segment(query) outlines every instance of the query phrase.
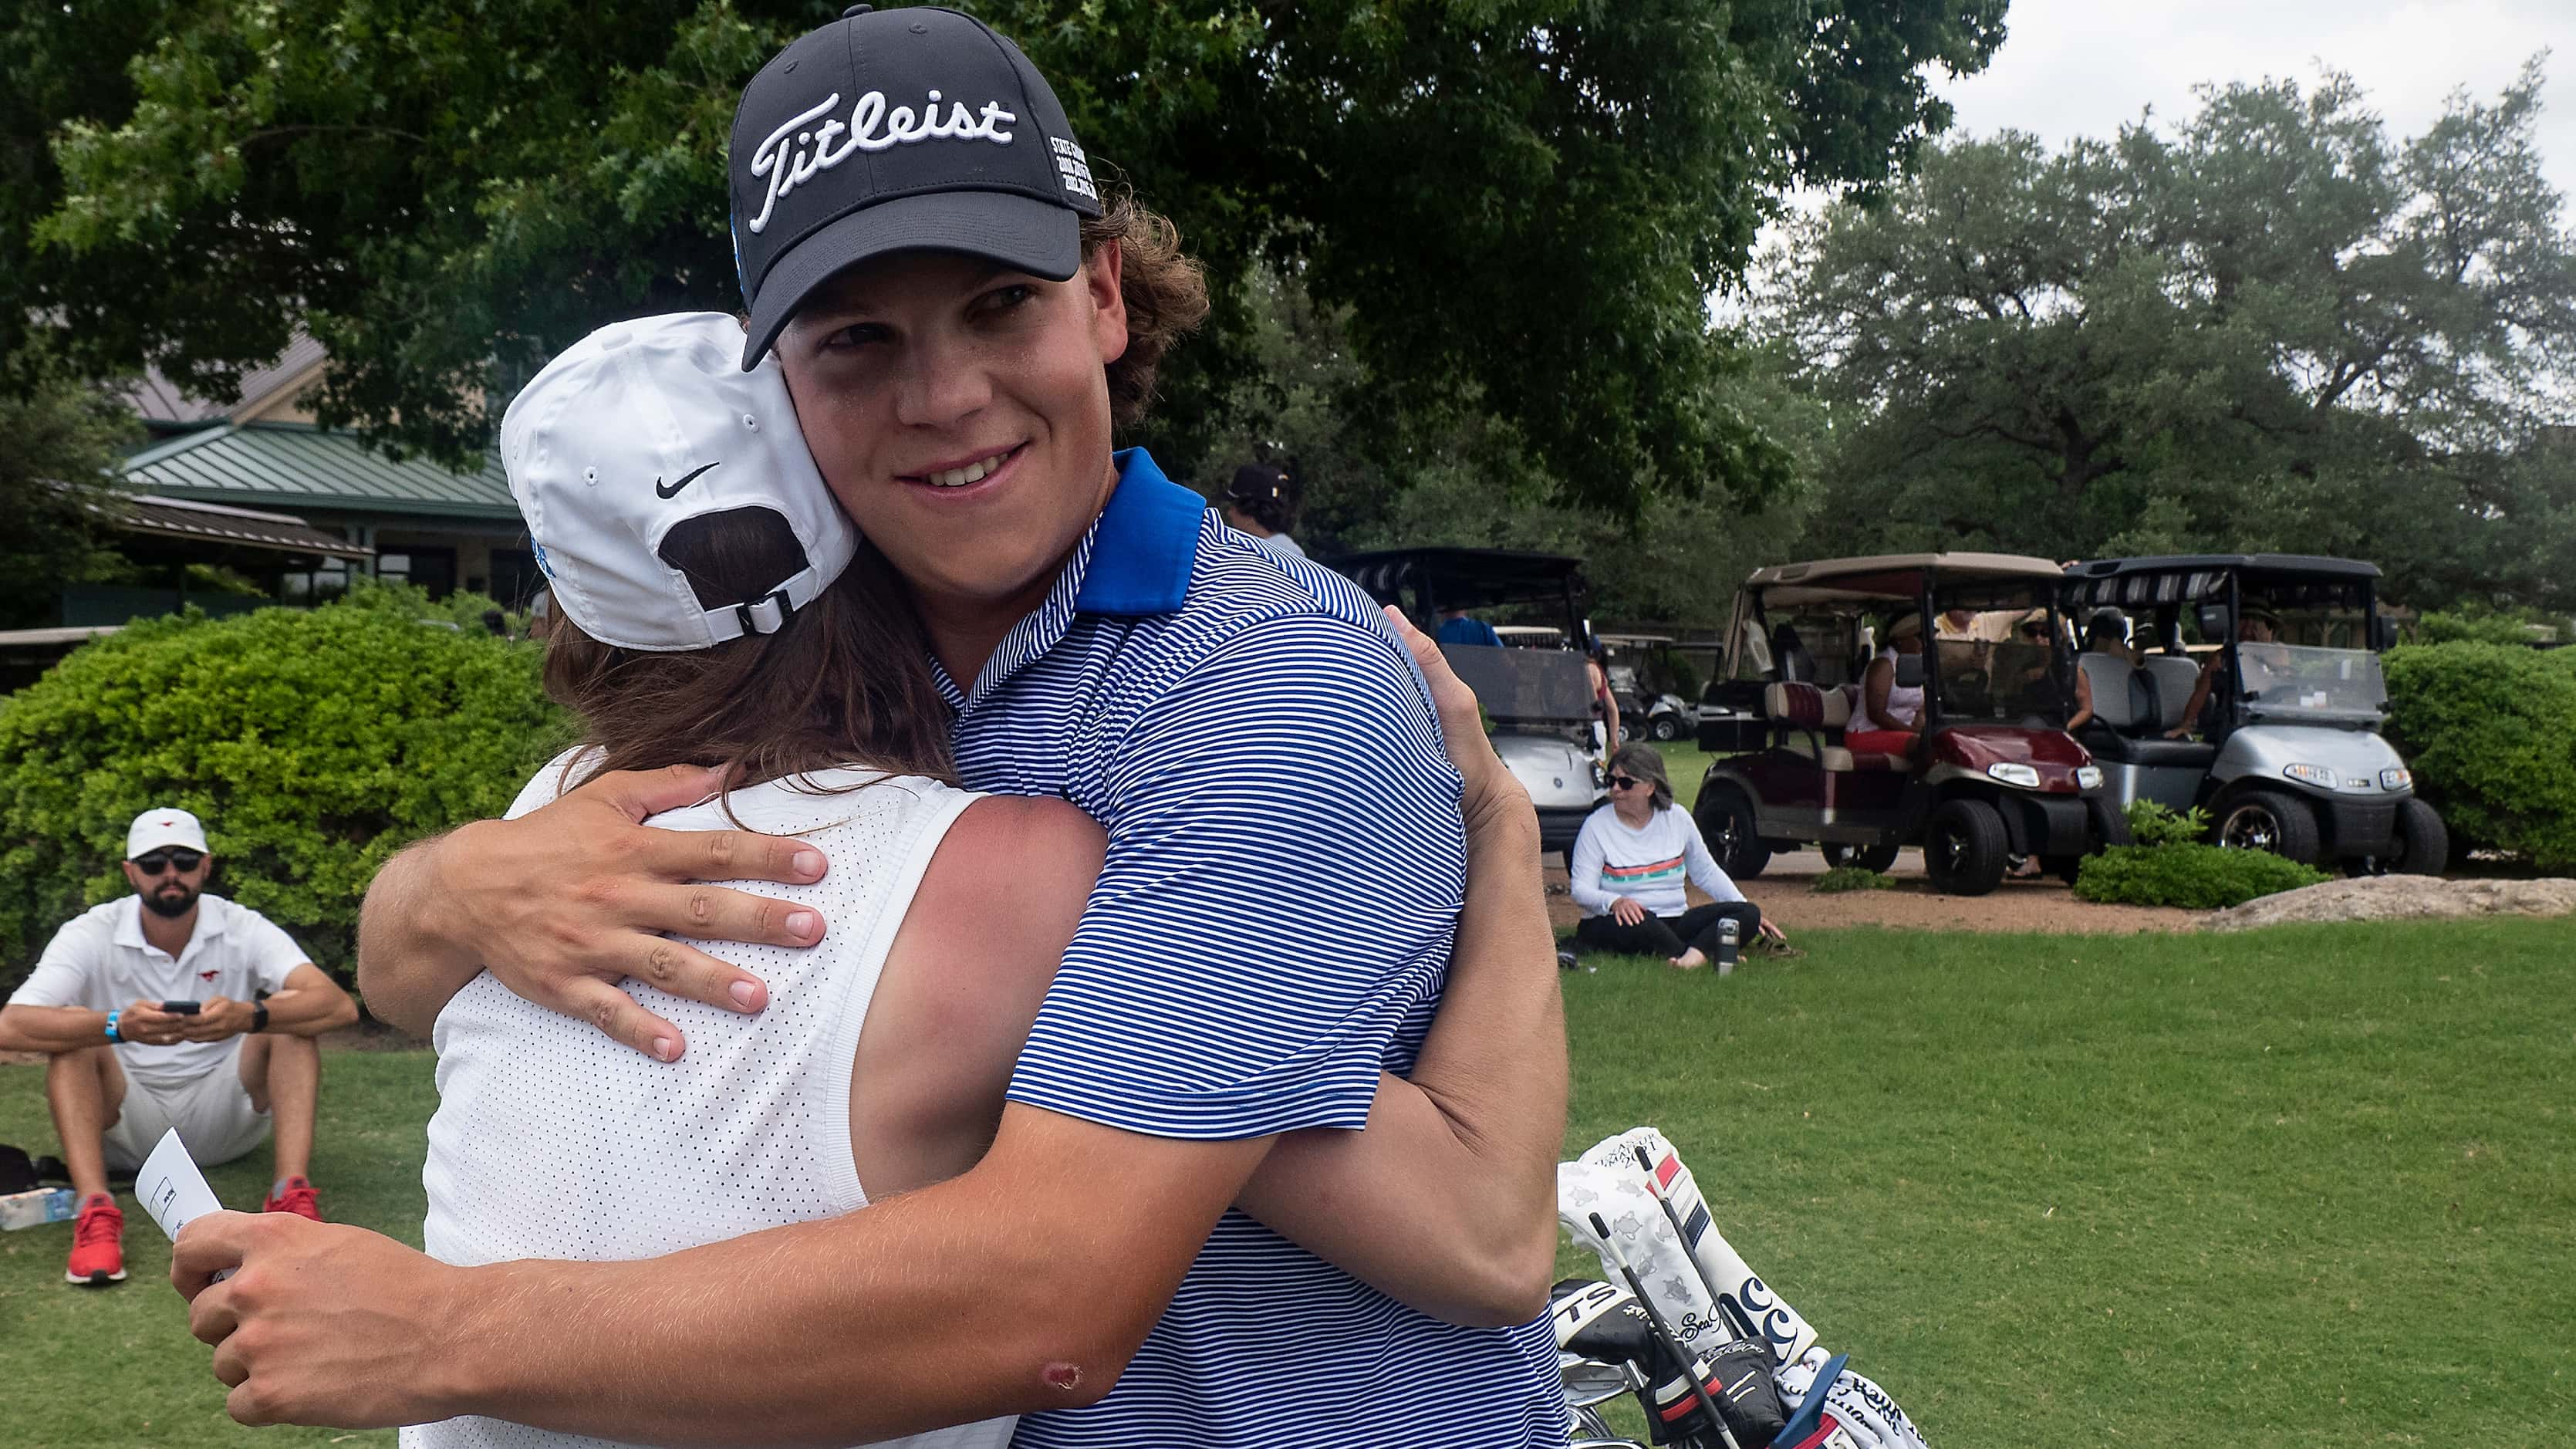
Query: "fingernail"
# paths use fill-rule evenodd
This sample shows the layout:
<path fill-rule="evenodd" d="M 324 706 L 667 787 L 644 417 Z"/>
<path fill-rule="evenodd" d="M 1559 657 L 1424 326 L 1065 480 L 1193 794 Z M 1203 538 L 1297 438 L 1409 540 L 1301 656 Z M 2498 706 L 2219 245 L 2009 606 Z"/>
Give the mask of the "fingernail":
<path fill-rule="evenodd" d="M 784 922 L 786 930 L 792 935 L 801 939 L 811 936 L 819 930 L 819 917 L 812 911 L 798 910 L 790 912 Z"/>
<path fill-rule="evenodd" d="M 824 872 L 825 860 L 820 852 L 808 850 L 802 850 L 795 853 L 792 863 L 794 868 L 800 875 L 818 878 Z"/>
<path fill-rule="evenodd" d="M 729 987 L 729 992 L 736 1005 L 746 1011 L 751 1010 L 754 1006 L 757 990 L 752 982 L 738 980 Z"/>
<path fill-rule="evenodd" d="M 661 1061 L 668 1062 L 674 1060 L 678 1052 L 677 1044 L 671 1037 L 656 1037 L 652 1044 L 652 1053 Z"/>

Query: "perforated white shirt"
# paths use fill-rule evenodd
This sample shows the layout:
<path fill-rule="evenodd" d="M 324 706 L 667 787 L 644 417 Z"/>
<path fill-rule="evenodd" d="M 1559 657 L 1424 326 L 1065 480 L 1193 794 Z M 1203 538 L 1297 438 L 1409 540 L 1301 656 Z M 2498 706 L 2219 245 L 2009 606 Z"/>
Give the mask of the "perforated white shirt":
<path fill-rule="evenodd" d="M 926 780 L 840 770 L 734 792 L 730 808 L 745 827 L 806 838 L 831 862 L 823 881 L 810 886 L 754 885 L 763 894 L 820 909 L 832 930 L 809 952 L 724 942 L 706 948 L 764 978 L 770 1005 L 749 1018 L 672 997 L 631 978 L 622 984 L 650 1009 L 681 1026 L 689 1048 L 679 1063 L 655 1063 L 580 1022 L 519 999 L 485 973 L 453 997 L 434 1027 L 440 1104 L 428 1128 L 426 1250 L 445 1263 L 478 1264 L 524 1257 L 598 1261 L 648 1258 L 792 1222 L 835 1216 L 867 1205 L 850 1148 L 851 1073 L 858 1037 L 888 949 L 940 839 L 975 795 Z M 478 1417 L 405 1429 L 401 1442 L 422 1449 L 588 1445 L 603 1442 Z M 1004 1418 L 894 1441 L 910 1449 L 996 1449 L 1009 1441 L 1014 1421 Z M 649 823 L 675 829 L 726 829 L 733 824 L 714 803 L 657 816 Z M 541 806 L 558 791 L 562 759 L 533 779 L 510 814 Z"/>

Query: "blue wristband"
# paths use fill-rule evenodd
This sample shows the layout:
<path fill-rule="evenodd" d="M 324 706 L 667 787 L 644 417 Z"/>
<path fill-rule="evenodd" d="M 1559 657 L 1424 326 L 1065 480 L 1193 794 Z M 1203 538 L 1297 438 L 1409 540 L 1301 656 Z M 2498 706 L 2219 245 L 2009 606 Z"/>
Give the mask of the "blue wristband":
<path fill-rule="evenodd" d="M 123 1042 L 119 1026 L 120 1010 L 111 1010 L 106 1014 L 105 1035 L 108 1042 L 119 1044 Z"/>

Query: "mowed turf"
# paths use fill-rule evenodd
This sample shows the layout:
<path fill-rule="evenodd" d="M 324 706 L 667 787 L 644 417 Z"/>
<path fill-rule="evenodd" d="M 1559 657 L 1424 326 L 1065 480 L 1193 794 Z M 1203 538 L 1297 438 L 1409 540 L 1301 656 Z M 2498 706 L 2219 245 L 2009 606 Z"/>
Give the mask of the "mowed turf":
<path fill-rule="evenodd" d="M 1750 965 L 1727 981 L 1635 960 L 1567 980 L 1575 1078 L 1569 1153 L 1634 1124 L 1660 1125 L 1691 1162 L 1724 1232 L 1755 1269 L 1918 1418 L 1933 1445 L 2517 1445 L 2562 1442 L 2576 1396 L 2576 923 L 2519 922 L 2286 928 L 2234 936 L 2023 937 L 1809 931 L 1803 961 Z M 1597 1263 L 1567 1250 L 1565 1267 L 1598 1275 Z"/>
<path fill-rule="evenodd" d="M 1918 1418 L 1935 1446 L 2556 1444 L 2576 1398 L 2576 923 L 2521 922 L 2287 929 L 2225 937 L 1973 937 L 1857 931 L 1802 933 L 1805 960 L 1752 963 L 1730 980 L 1617 958 L 1566 980 L 1576 1073 L 1571 1151 L 1633 1124 L 1661 1125 L 1692 1160 L 1724 1230 L 1751 1263 Z M 0 1438 L 13 1445 L 384 1443 L 390 1436 L 236 1429 L 165 1281 L 166 1249 L 138 1211 L 127 1232 L 131 1282 L 99 1292 L 62 1284 L 65 1226 L 0 1235 Z M 426 1055 L 348 1053 L 327 1058 L 325 1130 L 316 1173 L 331 1215 L 418 1239 L 420 1129 L 433 1103 Z M 0 1140 L 49 1145 L 38 1067 L 0 1067 Z M 255 1206 L 267 1169 L 260 1157 L 211 1174 L 228 1203 Z"/>
<path fill-rule="evenodd" d="M 121 1188 L 127 1281 L 103 1288 L 73 1287 L 62 1278 L 72 1234 L 68 1222 L 0 1234 L 0 1444 L 14 1446 L 186 1446 L 393 1445 L 394 1433 L 240 1427 L 224 1415 L 225 1389 L 210 1375 L 210 1350 L 189 1335 L 185 1304 L 168 1284 L 169 1246 L 151 1220 Z M 430 1053 L 344 1051 L 325 1053 L 322 1088 L 324 1116 L 312 1172 L 326 1216 L 384 1231 L 417 1246 L 424 1208 L 421 1176 L 427 1119 L 435 1104 Z M 44 1102 L 42 1066 L 0 1065 L 0 1138 L 40 1155 L 58 1149 Z M 207 1171 L 209 1183 L 226 1206 L 256 1212 L 271 1181 L 269 1152 L 264 1146 L 244 1159 Z"/>

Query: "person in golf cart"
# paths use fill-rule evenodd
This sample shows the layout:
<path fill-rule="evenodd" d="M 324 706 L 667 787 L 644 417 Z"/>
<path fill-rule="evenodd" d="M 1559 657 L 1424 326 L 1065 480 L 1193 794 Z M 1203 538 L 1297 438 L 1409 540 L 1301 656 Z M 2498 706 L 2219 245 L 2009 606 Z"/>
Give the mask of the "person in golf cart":
<path fill-rule="evenodd" d="M 1910 757 L 1920 738 L 1925 719 L 1924 688 L 1920 683 L 1905 685 L 1897 683 L 1900 659 L 1921 657 L 1923 641 L 1920 617 L 1911 612 L 1898 615 L 1887 628 L 1887 644 L 1864 673 L 1858 703 L 1845 734 L 1845 747 L 1857 753 Z"/>
<path fill-rule="evenodd" d="M 2099 797 L 2102 775 L 2059 723 L 2071 686 L 2050 654 L 2063 569 L 2050 560 L 2009 555 L 1925 553 L 1800 562 L 1756 570 L 1739 595 L 1726 678 L 1712 688 L 1701 722 L 1701 743 L 1714 754 L 1693 814 L 1721 867 L 1738 882 L 1759 874 L 1773 852 L 1815 845 L 1834 863 L 1884 871 L 1904 845 L 1921 844 L 1935 888 L 1958 895 L 1994 890 L 2020 857 L 2062 876 L 2101 845 L 2126 841 L 2115 804 Z M 1934 640 L 1933 617 L 1954 609 L 2019 619 L 2039 613 L 2035 638 Z M 1816 652 L 1812 671 L 1775 646 L 1792 632 Z M 1865 620 L 1881 623 L 1885 656 L 1863 647 Z"/>
<path fill-rule="evenodd" d="M 2281 669 L 2282 659 L 2276 643 L 2279 633 L 2279 621 L 2268 613 L 2248 612 L 2238 625 L 2239 663 L 2249 693 L 2258 693 L 2269 687 Z M 2206 657 L 2179 721 L 2164 732 L 2167 739 L 2183 739 L 2198 729 L 2215 682 L 2225 674 L 2226 651 L 2213 649 Z M 2244 648 L 2248 645 L 2273 647 Z"/>

